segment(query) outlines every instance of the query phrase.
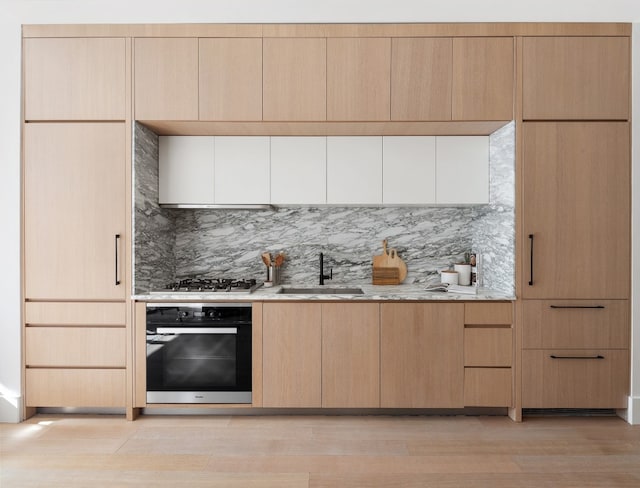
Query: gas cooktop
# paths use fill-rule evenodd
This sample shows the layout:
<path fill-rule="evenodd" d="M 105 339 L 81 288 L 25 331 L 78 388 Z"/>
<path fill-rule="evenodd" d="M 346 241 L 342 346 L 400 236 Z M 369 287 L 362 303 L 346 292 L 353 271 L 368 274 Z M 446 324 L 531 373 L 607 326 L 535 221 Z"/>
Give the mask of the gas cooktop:
<path fill-rule="evenodd" d="M 151 291 L 152 294 L 185 293 L 208 293 L 239 292 L 250 293 L 264 284 L 254 279 L 237 279 L 215 278 L 188 278 L 167 284 L 164 288 Z"/>

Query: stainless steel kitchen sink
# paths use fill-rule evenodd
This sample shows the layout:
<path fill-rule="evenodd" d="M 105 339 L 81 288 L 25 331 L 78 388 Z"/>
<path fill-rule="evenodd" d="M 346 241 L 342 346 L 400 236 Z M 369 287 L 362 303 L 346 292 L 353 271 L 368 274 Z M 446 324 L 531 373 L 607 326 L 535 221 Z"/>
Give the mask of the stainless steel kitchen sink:
<path fill-rule="evenodd" d="M 350 288 L 328 287 L 282 287 L 278 293 L 285 294 L 315 295 L 326 295 L 330 294 L 341 295 L 354 295 L 365 294 L 361 288 Z"/>

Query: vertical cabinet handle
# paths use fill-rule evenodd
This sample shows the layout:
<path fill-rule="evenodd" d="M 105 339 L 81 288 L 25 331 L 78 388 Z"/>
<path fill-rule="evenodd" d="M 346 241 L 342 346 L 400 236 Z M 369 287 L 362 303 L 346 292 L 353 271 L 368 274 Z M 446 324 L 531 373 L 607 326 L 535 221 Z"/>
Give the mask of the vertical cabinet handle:
<path fill-rule="evenodd" d="M 115 234 L 115 286 L 120 285 L 119 274 L 119 246 L 120 234 Z"/>
<path fill-rule="evenodd" d="M 534 276 L 534 256 L 533 258 L 534 250 L 534 234 L 529 234 L 530 246 L 530 279 L 528 283 L 529 286 L 533 286 L 534 282 L 533 280 Z"/>

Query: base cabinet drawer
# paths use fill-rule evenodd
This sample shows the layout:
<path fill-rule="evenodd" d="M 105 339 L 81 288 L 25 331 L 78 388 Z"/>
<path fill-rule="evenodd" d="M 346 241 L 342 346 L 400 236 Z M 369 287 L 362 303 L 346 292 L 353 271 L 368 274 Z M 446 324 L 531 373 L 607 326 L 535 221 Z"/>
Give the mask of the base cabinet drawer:
<path fill-rule="evenodd" d="M 464 334 L 464 365 L 478 367 L 510 367 L 512 364 L 512 352 L 513 348 L 512 337 L 512 329 L 508 327 L 501 328 L 485 327 L 478 328 L 472 327 L 465 327 Z"/>
<path fill-rule="evenodd" d="M 51 369 L 43 368 L 33 369 L 27 368 L 25 390 L 27 407 L 125 407 L 126 399 L 126 377 L 124 369 Z"/>
<path fill-rule="evenodd" d="M 629 351 L 620 349 L 612 350 L 557 350 L 523 350 L 522 355 L 522 408 L 626 408 L 629 383 Z"/>
<path fill-rule="evenodd" d="M 511 368 L 465 368 L 464 377 L 464 405 L 469 406 L 492 407 L 507 407 L 512 405 L 512 372 Z"/>
<path fill-rule="evenodd" d="M 124 368 L 126 364 L 126 332 L 124 328 L 111 328 L 97 327 L 93 328 L 73 327 L 26 327 L 26 365 L 42 367 L 105 367 Z"/>
<path fill-rule="evenodd" d="M 613 349 L 624 349 L 629 347 L 630 333 L 629 300 L 524 300 L 523 347 L 530 349 L 592 348 Z"/>

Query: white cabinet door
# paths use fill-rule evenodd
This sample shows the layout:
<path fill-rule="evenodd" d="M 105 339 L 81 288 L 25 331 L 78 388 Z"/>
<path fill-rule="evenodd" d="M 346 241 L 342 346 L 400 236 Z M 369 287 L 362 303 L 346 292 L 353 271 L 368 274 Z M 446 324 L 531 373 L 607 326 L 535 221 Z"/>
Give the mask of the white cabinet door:
<path fill-rule="evenodd" d="M 356 136 L 327 137 L 327 204 L 354 204 L 369 205 L 382 203 L 382 137 Z"/>
<path fill-rule="evenodd" d="M 484 204 L 489 202 L 489 136 L 436 136 L 436 203 L 441 204 Z"/>
<path fill-rule="evenodd" d="M 270 200 L 270 138 L 261 136 L 215 136 L 214 158 L 215 170 L 214 192 L 216 204 L 268 204 Z"/>
<path fill-rule="evenodd" d="M 159 204 L 214 204 L 214 136 L 159 136 Z"/>
<path fill-rule="evenodd" d="M 384 136 L 383 141 L 383 204 L 432 204 L 436 203 L 435 192 L 435 171 L 436 163 L 435 136 Z"/>
<path fill-rule="evenodd" d="M 271 203 L 283 205 L 290 204 L 326 204 L 326 137 L 271 137 Z"/>

